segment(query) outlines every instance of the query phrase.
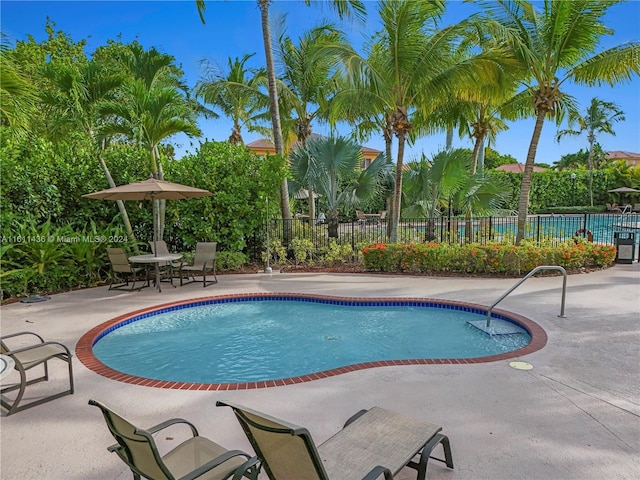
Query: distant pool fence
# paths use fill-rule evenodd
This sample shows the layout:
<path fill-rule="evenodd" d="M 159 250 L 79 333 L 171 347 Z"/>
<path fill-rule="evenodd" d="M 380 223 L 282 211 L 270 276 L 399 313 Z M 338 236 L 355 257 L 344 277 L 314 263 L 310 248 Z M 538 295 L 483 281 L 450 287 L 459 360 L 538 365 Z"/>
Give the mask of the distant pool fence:
<path fill-rule="evenodd" d="M 306 239 L 311 241 L 316 251 L 327 249 L 332 241 L 340 245 L 350 245 L 355 253 L 366 245 L 378 243 L 389 243 L 389 226 L 387 220 L 371 219 L 366 222 L 342 218 L 337 227 L 337 236 L 330 237 L 327 222 L 315 222 L 305 218 L 285 221 L 279 218 L 272 218 L 263 225 L 262 233 L 249 241 L 248 253 L 252 260 L 260 262 L 262 253 L 266 249 L 267 227 L 271 241 L 277 240 L 281 244 L 286 226 L 290 231 L 290 238 Z M 517 216 L 493 217 L 475 217 L 468 219 L 463 216 L 447 216 L 435 218 L 402 218 L 398 230 L 398 243 L 412 244 L 432 241 L 453 244 L 477 243 L 481 244 L 496 243 L 513 243 L 517 232 Z M 547 215 L 530 215 L 527 220 L 525 238 L 539 243 L 543 242 L 560 243 L 580 235 L 589 241 L 602 244 L 616 245 L 616 233 L 625 232 L 625 236 L 634 237 L 634 246 L 637 252 L 640 235 L 640 217 L 639 213 L 621 214 L 590 214 Z"/>

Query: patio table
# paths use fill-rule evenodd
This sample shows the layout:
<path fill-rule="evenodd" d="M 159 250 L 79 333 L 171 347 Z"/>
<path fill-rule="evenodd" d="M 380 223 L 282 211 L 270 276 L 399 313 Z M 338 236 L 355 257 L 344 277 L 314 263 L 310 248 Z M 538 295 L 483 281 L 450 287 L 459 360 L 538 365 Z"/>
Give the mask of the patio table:
<path fill-rule="evenodd" d="M 6 355 L 0 355 L 0 379 L 4 378 L 7 375 L 14 369 L 15 364 L 14 360 L 10 357 Z"/>
<path fill-rule="evenodd" d="M 170 262 L 178 260 L 183 256 L 180 254 L 146 254 L 142 255 L 137 255 L 129 257 L 129 261 L 132 263 L 141 264 L 155 264 L 155 286 L 159 293 L 161 292 L 160 281 L 160 263 Z"/>

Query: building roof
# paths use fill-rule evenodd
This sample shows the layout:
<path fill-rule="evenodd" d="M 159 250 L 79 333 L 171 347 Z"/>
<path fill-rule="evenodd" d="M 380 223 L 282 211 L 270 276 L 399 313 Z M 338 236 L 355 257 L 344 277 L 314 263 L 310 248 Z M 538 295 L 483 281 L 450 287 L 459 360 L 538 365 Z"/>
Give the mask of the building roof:
<path fill-rule="evenodd" d="M 514 164 L 504 164 L 499 166 L 495 168 L 495 170 L 508 172 L 513 173 L 523 173 L 525 165 L 523 164 L 518 163 Z M 535 172 L 540 172 L 548 170 L 547 168 L 539 167 L 534 165 L 533 170 Z"/>
<path fill-rule="evenodd" d="M 625 151 L 610 151 L 605 155 L 609 159 L 633 159 L 640 160 L 640 153 L 637 153 Z"/>
<path fill-rule="evenodd" d="M 246 145 L 250 150 L 258 149 L 271 150 L 275 151 L 275 145 L 271 140 L 267 139 L 260 139 L 250 143 Z M 378 154 L 382 153 L 382 151 L 365 146 L 361 146 L 362 154 Z M 320 135 L 316 134 L 312 134 L 310 138 L 327 138 Z M 297 144 L 296 140 L 293 145 Z"/>

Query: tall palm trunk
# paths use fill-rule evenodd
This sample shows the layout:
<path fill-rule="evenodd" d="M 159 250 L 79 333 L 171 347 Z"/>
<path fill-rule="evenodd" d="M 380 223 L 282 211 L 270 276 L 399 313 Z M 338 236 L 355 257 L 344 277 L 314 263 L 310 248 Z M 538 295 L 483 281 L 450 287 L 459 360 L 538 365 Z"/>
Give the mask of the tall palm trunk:
<path fill-rule="evenodd" d="M 390 243 L 397 243 L 398 235 L 398 230 L 401 208 L 402 182 L 403 159 L 405 144 L 405 132 L 402 130 L 398 132 L 398 151 L 396 167 L 396 174 L 393 198 L 393 206 L 390 221 L 391 225 L 390 232 Z"/>
<path fill-rule="evenodd" d="M 448 150 L 452 148 L 453 136 L 454 132 L 452 127 L 448 127 L 446 131 L 446 138 L 445 149 Z"/>
<path fill-rule="evenodd" d="M 594 152 L 593 147 L 594 149 L 595 137 L 591 132 L 588 137 L 589 143 L 589 154 L 588 158 L 589 174 L 589 184 L 590 206 L 592 207 L 594 206 L 593 195 L 593 162 Z"/>
<path fill-rule="evenodd" d="M 157 221 L 157 225 L 156 240 L 163 240 L 165 227 L 166 207 L 166 199 L 157 200 L 158 204 Z M 158 178 L 160 180 L 164 180 L 164 176 L 163 169 L 158 150 L 157 146 L 158 145 L 154 146 L 152 151 L 155 164 L 157 166 Z"/>
<path fill-rule="evenodd" d="M 483 141 L 484 139 L 479 136 L 475 138 L 474 148 L 473 150 L 472 157 L 471 174 L 475 174 L 477 170 L 479 156 L 481 148 L 484 142 Z"/>
<path fill-rule="evenodd" d="M 385 152 L 388 160 L 392 158 L 392 148 L 393 132 L 391 120 L 391 116 L 387 116 L 387 126 L 383 130 L 383 136 L 385 143 Z M 391 196 L 386 198 L 386 206 L 388 218 L 391 219 L 393 216 L 394 205 L 393 194 Z M 393 222 L 388 220 L 386 230 L 387 230 L 387 234 L 390 238 Z"/>
<path fill-rule="evenodd" d="M 517 228 L 516 245 L 520 244 L 524 237 L 526 228 L 530 192 L 532 183 L 533 169 L 536 152 L 545 118 L 547 112 L 544 108 L 539 108 L 537 115 L 533 134 L 527 155 L 523 174 L 519 200 L 518 205 L 518 217 Z"/>
<path fill-rule="evenodd" d="M 137 250 L 136 244 L 137 245 L 127 210 L 122 200 L 116 200 L 116 204 L 119 210 L 119 212 L 126 230 L 128 238 L 130 238 L 133 243 L 135 249 Z M 101 149 L 98 155 L 100 165 L 104 173 L 110 188 L 115 188 L 116 186 L 112 176 L 103 156 L 102 152 L 106 147 L 104 139 L 101 145 Z"/>
<path fill-rule="evenodd" d="M 269 17 L 269 5 L 271 0 L 257 0 L 261 11 L 261 22 L 265 52 L 268 82 L 268 89 L 270 101 L 270 108 L 273 132 L 274 143 L 276 154 L 284 155 L 284 145 L 280 120 L 273 53 Z M 286 177 L 280 186 L 280 199 L 281 213 L 283 220 L 283 242 L 286 246 L 290 243 L 291 235 L 291 215 L 287 182 Z"/>

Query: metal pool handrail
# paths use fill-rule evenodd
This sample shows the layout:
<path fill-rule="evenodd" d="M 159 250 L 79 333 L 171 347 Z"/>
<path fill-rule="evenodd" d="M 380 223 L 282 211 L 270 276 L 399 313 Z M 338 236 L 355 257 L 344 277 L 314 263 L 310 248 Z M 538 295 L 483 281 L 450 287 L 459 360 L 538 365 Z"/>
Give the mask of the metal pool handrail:
<path fill-rule="evenodd" d="M 490 306 L 487 312 L 487 318 L 486 327 L 490 327 L 491 315 L 492 311 L 495 306 L 529 278 L 539 271 L 544 270 L 558 270 L 562 272 L 563 276 L 563 282 L 560 314 L 558 316 L 561 318 L 566 318 L 564 312 L 565 306 L 567 275 L 566 270 L 560 266 L 537 266 L 508 290 Z"/>

